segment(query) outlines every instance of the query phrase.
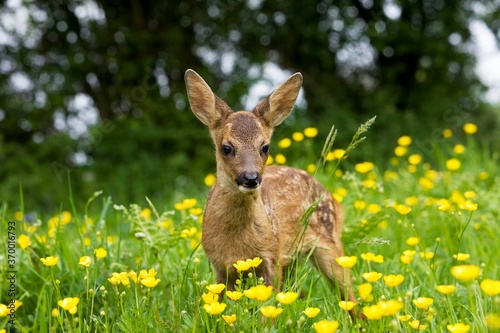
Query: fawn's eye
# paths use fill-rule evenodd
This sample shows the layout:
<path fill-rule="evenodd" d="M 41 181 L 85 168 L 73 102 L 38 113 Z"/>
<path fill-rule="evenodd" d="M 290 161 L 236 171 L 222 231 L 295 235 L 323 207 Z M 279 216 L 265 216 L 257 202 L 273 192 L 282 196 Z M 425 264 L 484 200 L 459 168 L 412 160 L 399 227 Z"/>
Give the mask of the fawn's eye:
<path fill-rule="evenodd" d="M 231 146 L 227 145 L 222 145 L 221 152 L 222 150 L 223 155 L 227 156 L 233 152 L 233 148 Z"/>
<path fill-rule="evenodd" d="M 262 146 L 261 150 L 262 154 L 267 155 L 269 152 L 269 144 L 266 144 Z"/>

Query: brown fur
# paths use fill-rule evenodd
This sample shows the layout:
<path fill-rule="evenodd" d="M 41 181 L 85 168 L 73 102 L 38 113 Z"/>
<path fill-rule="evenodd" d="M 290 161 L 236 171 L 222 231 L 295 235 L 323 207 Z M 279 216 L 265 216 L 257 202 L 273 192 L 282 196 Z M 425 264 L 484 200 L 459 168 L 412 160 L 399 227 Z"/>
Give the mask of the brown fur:
<path fill-rule="evenodd" d="M 341 207 L 321 184 L 304 171 L 284 166 L 266 166 L 267 155 L 262 148 L 269 144 L 274 127 L 281 123 L 292 110 L 302 82 L 302 77 L 299 73 L 295 74 L 255 107 L 253 112 L 232 112 L 225 102 L 216 96 L 201 77 L 192 70 L 188 70 L 185 75 L 189 101 L 194 113 L 209 129 L 216 148 L 217 181 L 209 193 L 204 213 L 202 245 L 215 270 L 218 283 L 227 283 L 227 288 L 232 289 L 238 276 L 233 264 L 238 260 L 260 257 L 263 261 L 256 273 L 268 285 L 281 285 L 282 269 L 289 264 L 295 252 L 309 253 L 313 251 L 314 262 L 333 284 L 338 284 L 343 298 L 355 301 L 348 275 L 336 262 L 335 258 L 344 256 L 340 237 L 342 228 L 343 214 Z M 306 231 L 300 243 L 296 240 L 302 229 L 301 218 L 306 210 L 317 201 L 317 206 L 310 218 Z M 256 186 L 241 184 L 241 180 L 256 175 L 263 177 Z M 224 153 L 223 145 L 230 146 L 231 154 Z"/>

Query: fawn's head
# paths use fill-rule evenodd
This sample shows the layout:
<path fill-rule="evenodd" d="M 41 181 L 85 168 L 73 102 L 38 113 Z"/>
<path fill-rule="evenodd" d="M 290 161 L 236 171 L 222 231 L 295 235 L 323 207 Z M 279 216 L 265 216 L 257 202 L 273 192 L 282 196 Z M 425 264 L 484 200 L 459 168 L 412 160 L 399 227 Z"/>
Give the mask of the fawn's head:
<path fill-rule="evenodd" d="M 229 106 L 221 99 L 215 95 L 205 81 L 193 70 L 186 70 L 185 79 L 189 102 L 193 112 L 202 123 L 208 126 L 215 145 L 218 181 L 229 188 L 247 193 L 255 192 L 259 188 L 268 156 L 271 137 L 274 127 L 280 124 L 290 113 L 298 95 L 302 81 L 302 76 L 299 72 L 293 75 L 273 92 L 256 106 L 252 112 L 243 111 L 233 112 Z"/>

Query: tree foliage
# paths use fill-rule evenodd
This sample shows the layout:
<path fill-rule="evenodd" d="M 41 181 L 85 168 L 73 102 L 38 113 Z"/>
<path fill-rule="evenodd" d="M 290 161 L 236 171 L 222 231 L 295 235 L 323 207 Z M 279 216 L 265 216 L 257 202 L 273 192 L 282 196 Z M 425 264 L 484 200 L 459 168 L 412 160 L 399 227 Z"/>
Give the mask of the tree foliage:
<path fill-rule="evenodd" d="M 402 130 L 415 132 L 447 122 L 447 112 L 454 109 L 464 119 L 481 113 L 484 109 L 478 98 L 484 88 L 474 72 L 473 42 L 469 26 L 473 20 L 483 21 L 498 37 L 500 29 L 499 4 L 466 0 L 436 1 L 427 0 L 395 1 L 358 0 L 290 1 L 233 0 L 227 1 L 61 1 L 46 1 L 3 2 L 0 24 L 0 158 L 5 161 L 0 167 L 1 195 L 8 198 L 21 184 L 47 203 L 60 198 L 61 182 L 71 170 L 73 180 L 83 193 L 101 187 L 123 200 L 164 192 L 169 185 L 183 186 L 213 169 L 212 152 L 207 133 L 189 111 L 184 89 L 183 72 L 191 67 L 203 76 L 220 96 L 237 109 L 242 109 L 250 86 L 262 78 L 266 64 L 273 63 L 285 70 L 303 72 L 306 108 L 295 113 L 295 123 L 314 124 L 324 131 L 333 123 L 349 131 L 371 115 L 378 115 L 378 129 L 393 135 L 401 134 Z"/>

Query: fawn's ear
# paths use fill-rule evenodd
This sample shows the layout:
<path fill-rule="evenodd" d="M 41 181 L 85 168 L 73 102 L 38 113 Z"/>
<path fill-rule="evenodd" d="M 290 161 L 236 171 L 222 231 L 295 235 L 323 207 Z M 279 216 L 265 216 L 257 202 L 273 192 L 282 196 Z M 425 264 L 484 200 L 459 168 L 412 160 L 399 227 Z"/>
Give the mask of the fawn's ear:
<path fill-rule="evenodd" d="M 227 104 L 214 94 L 208 85 L 199 74 L 189 68 L 185 73 L 185 82 L 190 106 L 193 112 L 202 123 L 212 128 L 218 121 L 226 116 L 230 113 L 230 109 Z"/>
<path fill-rule="evenodd" d="M 289 78 L 266 98 L 263 100 L 255 107 L 254 112 L 266 122 L 270 126 L 274 127 L 282 123 L 290 113 L 294 105 L 300 90 L 302 83 L 302 75 L 299 73 L 295 73 Z"/>

